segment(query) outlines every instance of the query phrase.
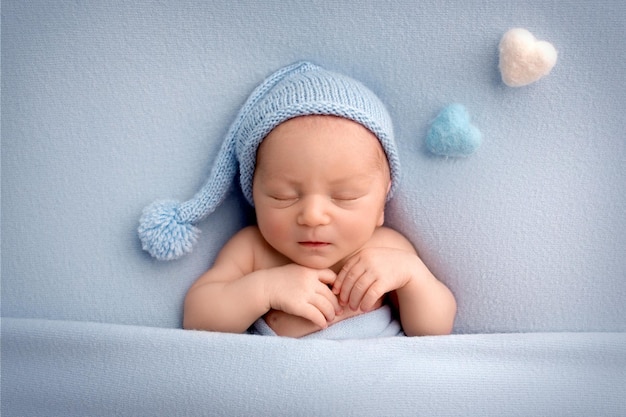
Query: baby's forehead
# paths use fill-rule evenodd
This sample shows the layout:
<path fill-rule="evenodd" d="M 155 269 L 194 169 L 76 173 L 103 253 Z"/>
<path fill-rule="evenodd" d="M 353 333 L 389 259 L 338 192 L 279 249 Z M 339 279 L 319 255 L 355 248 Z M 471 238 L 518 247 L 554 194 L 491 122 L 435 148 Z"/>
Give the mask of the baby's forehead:
<path fill-rule="evenodd" d="M 383 147 L 378 137 L 365 127 L 351 120 L 333 116 L 305 116 L 289 120 L 277 126 L 260 144 L 253 173 L 255 179 L 261 171 L 265 179 L 283 179 L 287 173 L 305 166 L 326 177 L 336 174 L 343 178 L 356 177 L 379 177 L 390 179 L 390 165 Z"/>
<path fill-rule="evenodd" d="M 300 134 L 303 130 L 329 129 L 337 131 L 337 141 L 341 141 L 343 146 L 347 143 L 354 148 L 356 152 L 371 152 L 372 149 L 377 156 L 381 157 L 385 163 L 388 163 L 387 156 L 379 139 L 375 134 L 362 124 L 347 118 L 331 115 L 305 115 L 286 120 L 275 127 L 265 138 L 260 144 L 259 148 L 263 147 L 263 145 L 267 140 L 277 136 L 297 139 Z M 331 147 L 328 152 L 333 152 Z"/>
<path fill-rule="evenodd" d="M 336 116 L 312 116 L 311 120 L 315 123 L 316 121 L 319 123 L 328 123 L 332 126 L 333 124 L 338 125 L 343 125 L 348 126 L 355 131 L 355 135 L 351 144 L 356 148 L 356 152 L 365 157 L 368 155 L 374 155 L 376 166 L 379 167 L 383 165 L 388 167 L 388 159 L 382 144 L 376 134 L 363 125 L 357 122 L 347 118 Z"/>

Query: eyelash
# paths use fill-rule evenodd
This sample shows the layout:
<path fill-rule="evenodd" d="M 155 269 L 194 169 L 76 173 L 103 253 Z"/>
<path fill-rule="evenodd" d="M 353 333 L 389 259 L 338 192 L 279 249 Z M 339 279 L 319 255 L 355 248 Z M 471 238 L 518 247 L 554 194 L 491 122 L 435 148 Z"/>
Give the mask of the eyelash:
<path fill-rule="evenodd" d="M 282 196 L 276 196 L 272 195 L 271 198 L 277 201 L 282 201 L 280 202 L 296 200 L 298 199 L 298 197 Z"/>
<path fill-rule="evenodd" d="M 358 199 L 360 197 L 354 196 L 343 196 L 341 197 L 332 197 L 332 200 L 335 201 L 345 202 L 354 201 Z"/>
<path fill-rule="evenodd" d="M 353 202 L 359 199 L 359 196 L 338 196 L 334 197 L 331 197 L 330 200 L 337 204 L 348 204 Z M 280 204 L 291 204 L 296 202 L 300 198 L 295 196 L 294 197 L 282 196 L 270 196 L 271 199 Z"/>

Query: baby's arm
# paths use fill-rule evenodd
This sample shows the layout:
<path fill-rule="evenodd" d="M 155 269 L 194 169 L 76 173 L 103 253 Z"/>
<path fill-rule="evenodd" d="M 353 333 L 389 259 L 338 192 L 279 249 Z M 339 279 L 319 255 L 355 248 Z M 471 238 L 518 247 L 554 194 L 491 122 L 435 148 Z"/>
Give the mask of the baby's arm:
<path fill-rule="evenodd" d="M 213 266 L 195 282 L 189 290 L 185 299 L 183 328 L 240 333 L 246 331 L 252 323 L 271 309 L 279 309 L 310 320 L 323 328 L 328 326 L 327 322 L 334 319 L 336 312 L 340 310 L 336 297 L 326 285 L 333 283 L 336 277 L 331 270 L 315 270 L 292 264 L 262 269 L 256 267 L 255 256 L 263 256 L 263 243 L 257 229 L 250 226 L 237 234 L 227 243 L 219 254 Z"/>
<path fill-rule="evenodd" d="M 183 327 L 189 329 L 219 331 L 240 333 L 245 331 L 249 326 L 253 322 L 267 311 L 267 301 L 264 296 L 263 271 L 253 271 L 253 260 L 254 246 L 249 237 L 247 232 L 240 232 L 233 237 L 223 248 L 218 255 L 213 266 L 200 277 L 189 289 L 185 298 L 184 309 Z"/>
<path fill-rule="evenodd" d="M 410 242 L 400 234 L 390 229 L 382 228 L 374 245 L 363 249 L 347 261 L 334 284 L 333 292 L 339 296 L 341 305 L 348 306 L 352 309 L 360 308 L 365 311 L 369 311 L 374 303 L 381 295 L 395 290 L 392 299 L 397 300 L 400 317 L 404 332 L 410 336 L 448 334 L 452 331 L 456 309 L 456 301 L 448 288 L 435 278 L 419 257 Z"/>

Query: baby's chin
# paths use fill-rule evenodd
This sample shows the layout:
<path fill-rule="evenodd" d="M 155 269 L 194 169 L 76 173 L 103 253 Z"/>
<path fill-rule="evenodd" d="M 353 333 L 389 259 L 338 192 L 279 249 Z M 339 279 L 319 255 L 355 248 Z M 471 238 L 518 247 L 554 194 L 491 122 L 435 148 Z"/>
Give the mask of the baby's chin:
<path fill-rule="evenodd" d="M 329 269 L 333 269 L 333 264 L 326 263 L 312 262 L 293 262 L 301 266 L 309 268 L 318 270 Z"/>
<path fill-rule="evenodd" d="M 292 262 L 305 267 L 318 270 L 329 269 L 338 274 L 348 259 L 354 255 L 357 251 L 346 253 L 346 251 L 341 251 L 335 250 L 333 251 L 328 251 L 325 253 L 314 254 L 298 253 L 294 252 L 289 254 L 283 254 Z"/>
<path fill-rule="evenodd" d="M 345 260 L 342 260 L 338 262 L 294 262 L 300 265 L 309 268 L 319 270 L 323 270 L 327 269 L 332 270 L 335 274 L 339 274 L 342 268 L 345 263 Z"/>

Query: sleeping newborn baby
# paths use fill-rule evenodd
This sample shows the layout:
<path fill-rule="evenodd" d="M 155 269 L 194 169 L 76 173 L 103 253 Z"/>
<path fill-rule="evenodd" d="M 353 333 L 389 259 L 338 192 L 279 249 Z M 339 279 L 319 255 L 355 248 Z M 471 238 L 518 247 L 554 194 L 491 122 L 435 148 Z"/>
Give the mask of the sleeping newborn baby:
<path fill-rule="evenodd" d="M 437 280 L 421 260 L 411 243 L 398 232 L 383 226 L 385 207 L 398 185 L 399 165 L 390 117 L 377 96 L 359 82 L 309 63 L 299 63 L 279 70 L 267 79 L 253 92 L 233 124 L 208 182 L 192 200 L 181 204 L 175 202 L 157 203 L 144 211 L 140 232 L 154 239 L 160 226 L 149 222 L 167 212 L 180 224 L 196 222 L 214 210 L 222 200 L 225 190 L 238 169 L 243 194 L 255 209 L 257 224 L 243 229 L 233 236 L 221 250 L 212 266 L 190 288 L 185 299 L 183 327 L 191 329 L 242 333 L 252 327 L 254 333 L 279 336 L 344 338 L 389 336 L 446 334 L 451 331 L 456 310 L 454 297 L 447 287 Z M 189 245 L 162 240 L 156 245 L 146 239 L 144 247 L 158 257 L 168 259 L 186 251 Z M 169 230 L 168 236 L 183 236 L 182 232 Z"/>

